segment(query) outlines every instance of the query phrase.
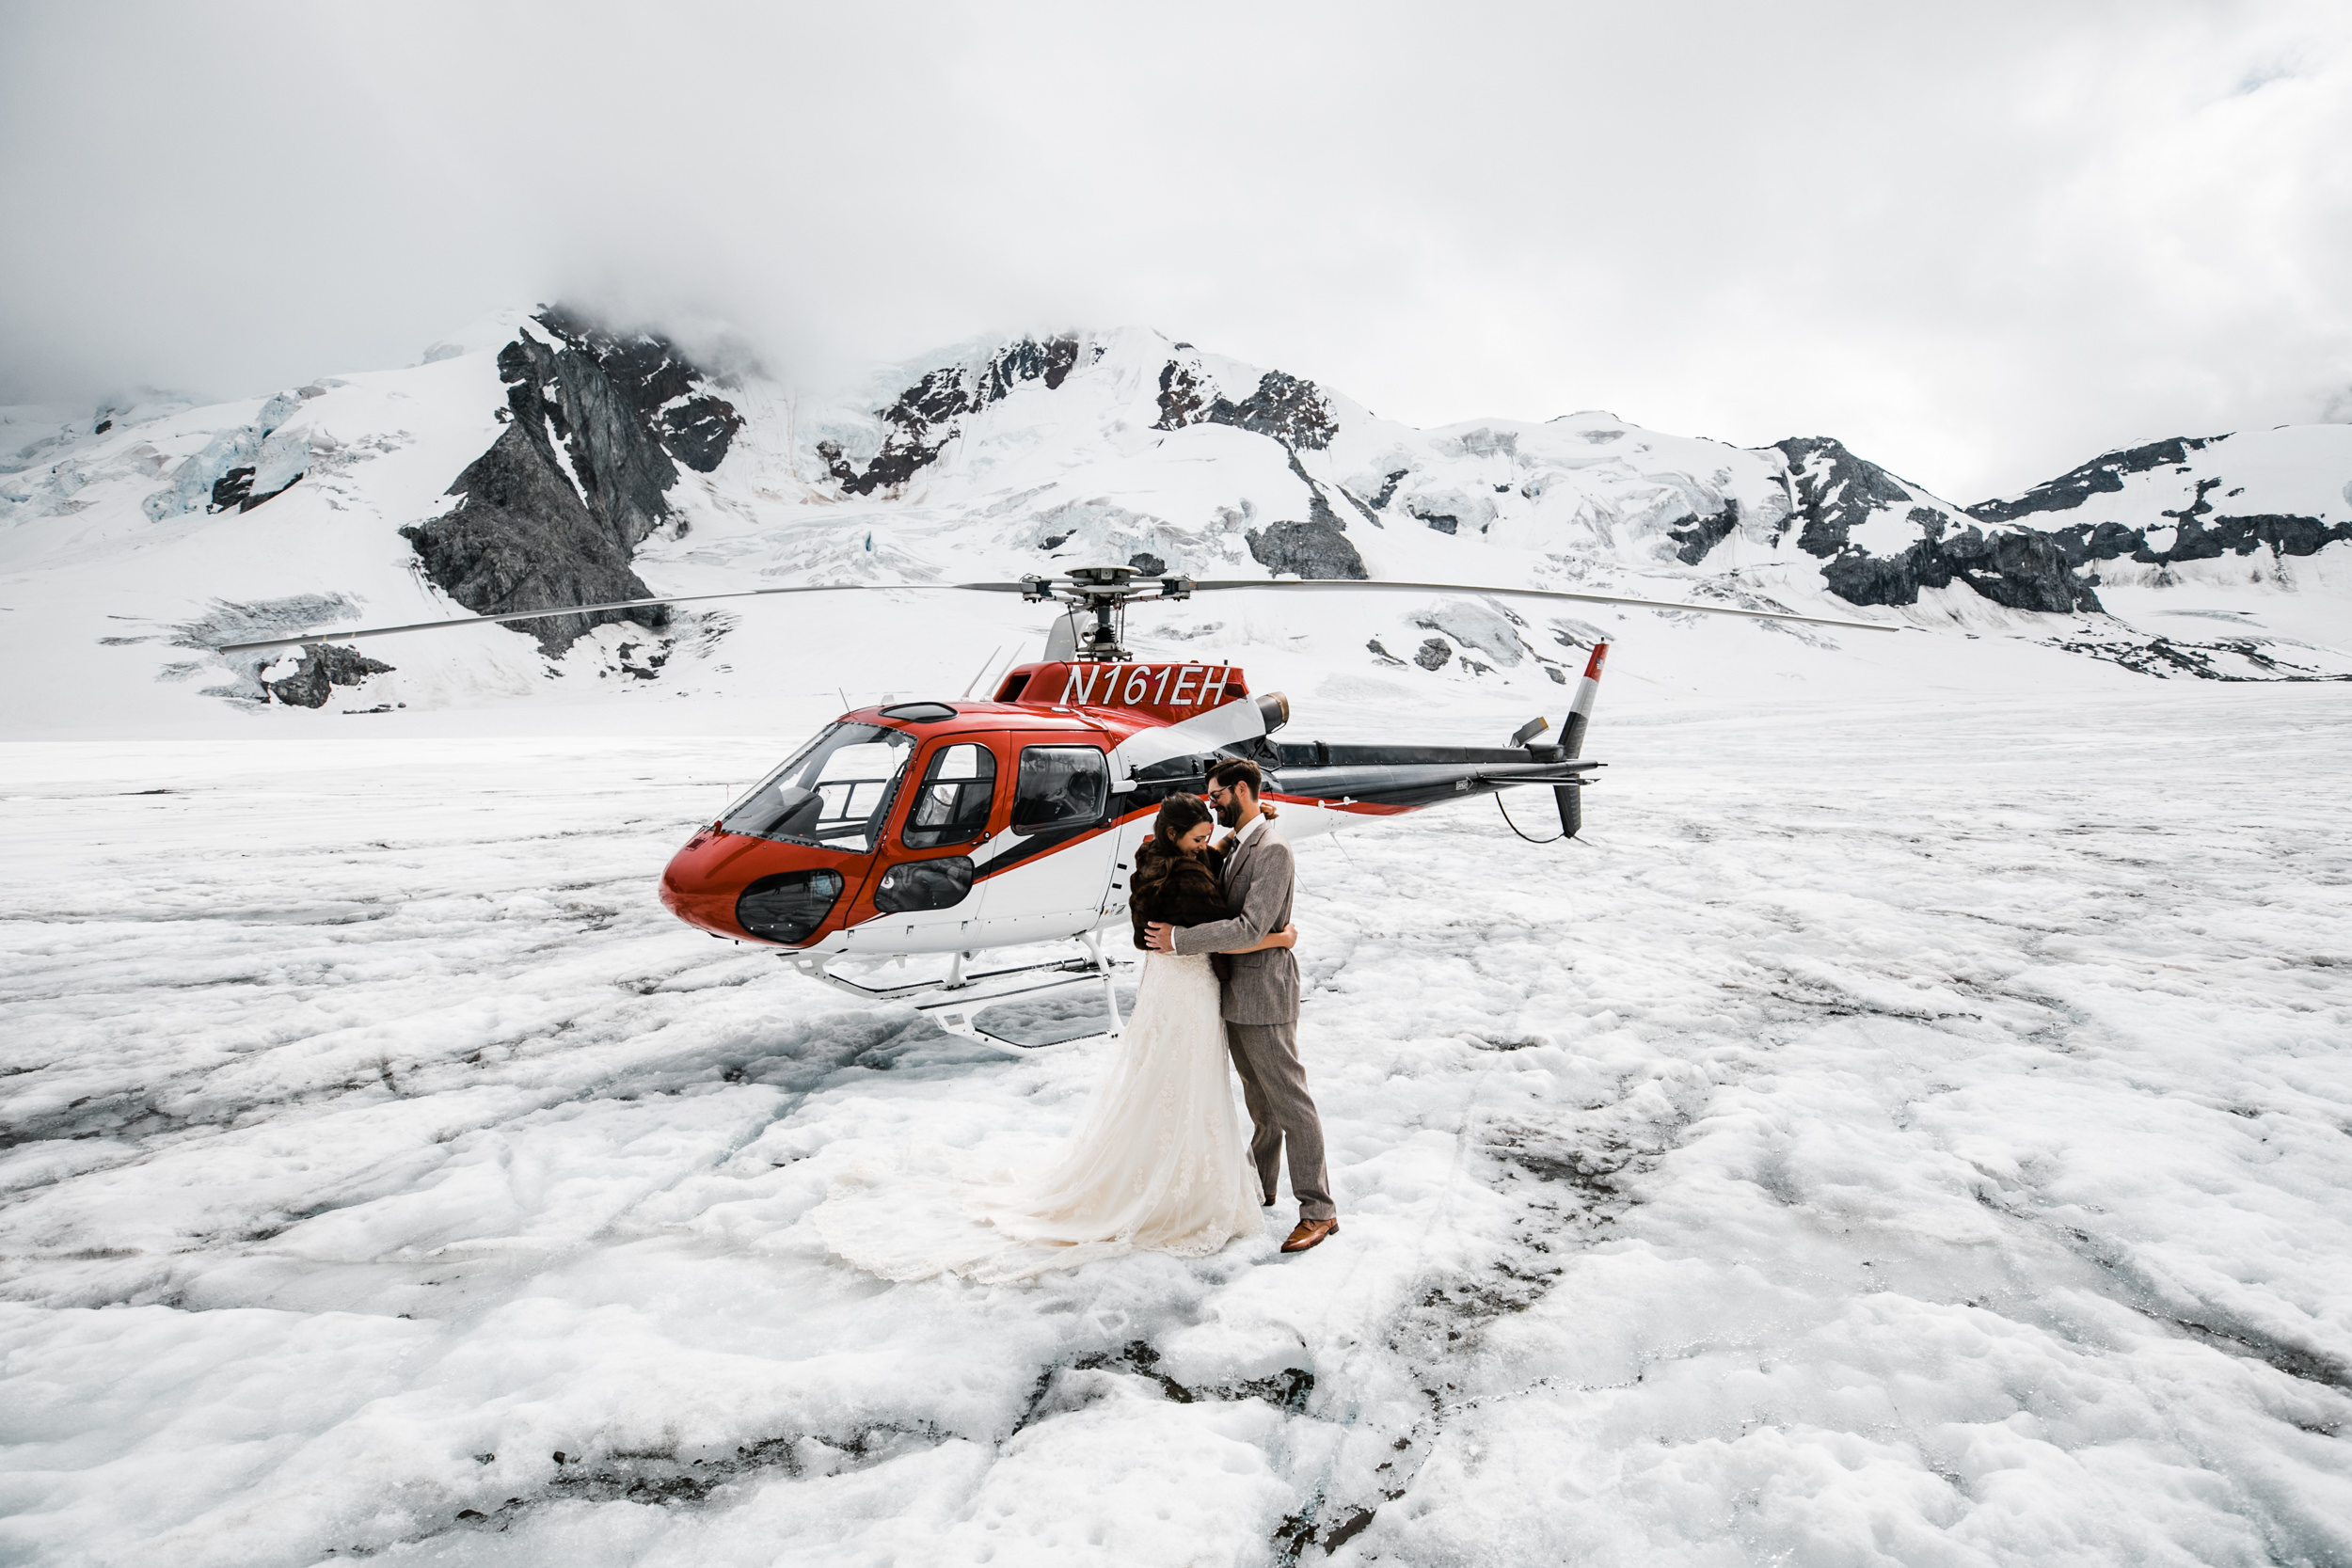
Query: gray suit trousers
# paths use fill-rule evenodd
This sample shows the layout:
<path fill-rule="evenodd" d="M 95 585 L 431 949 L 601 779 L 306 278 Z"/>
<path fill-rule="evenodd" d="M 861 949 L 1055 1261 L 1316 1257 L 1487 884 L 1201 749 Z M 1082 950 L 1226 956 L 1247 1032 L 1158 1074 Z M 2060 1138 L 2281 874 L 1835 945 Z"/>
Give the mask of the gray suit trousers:
<path fill-rule="evenodd" d="M 1330 1197 L 1319 1117 L 1309 1093 L 1296 1048 L 1296 1023 L 1264 1025 L 1226 1022 L 1229 1048 L 1244 1087 L 1246 1104 L 1252 1122 L 1250 1151 L 1263 1193 L 1276 1191 L 1278 1172 L 1286 1143 L 1293 1195 L 1298 1202 L 1302 1220 L 1335 1219 L 1336 1208 Z"/>

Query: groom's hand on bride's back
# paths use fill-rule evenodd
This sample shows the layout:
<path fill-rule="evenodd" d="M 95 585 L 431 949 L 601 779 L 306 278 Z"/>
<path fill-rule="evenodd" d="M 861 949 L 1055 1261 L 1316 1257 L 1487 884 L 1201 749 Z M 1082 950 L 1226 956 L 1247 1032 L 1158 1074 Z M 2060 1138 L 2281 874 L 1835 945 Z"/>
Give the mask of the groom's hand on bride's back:
<path fill-rule="evenodd" d="M 1147 945 L 1151 950 L 1160 952 L 1173 952 L 1173 927 L 1166 922 L 1152 922 L 1147 925 Z"/>

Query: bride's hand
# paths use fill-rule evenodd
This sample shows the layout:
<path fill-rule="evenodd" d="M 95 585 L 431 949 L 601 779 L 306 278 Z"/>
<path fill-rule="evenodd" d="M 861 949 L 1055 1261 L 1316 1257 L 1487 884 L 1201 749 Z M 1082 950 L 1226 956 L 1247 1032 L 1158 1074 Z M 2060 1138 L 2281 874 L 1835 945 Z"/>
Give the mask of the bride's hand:
<path fill-rule="evenodd" d="M 1260 803 L 1260 814 L 1270 820 L 1279 819 L 1279 812 L 1272 801 L 1262 800 Z"/>
<path fill-rule="evenodd" d="M 1298 935 L 1298 930 L 1295 924 L 1286 924 L 1275 940 L 1276 944 L 1284 948 L 1295 947 Z"/>

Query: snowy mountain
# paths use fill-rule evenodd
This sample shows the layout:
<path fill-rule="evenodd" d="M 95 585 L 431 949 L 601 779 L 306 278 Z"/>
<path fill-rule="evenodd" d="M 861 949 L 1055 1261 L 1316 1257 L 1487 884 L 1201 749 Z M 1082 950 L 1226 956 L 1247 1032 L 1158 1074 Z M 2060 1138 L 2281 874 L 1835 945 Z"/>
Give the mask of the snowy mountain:
<path fill-rule="evenodd" d="M 1261 371 L 1145 333 L 1018 341 L 973 359 L 931 369 L 866 423 L 849 412 L 846 434 L 818 437 L 814 449 L 843 495 L 934 499 L 940 485 L 982 489 L 999 451 L 1024 427 L 1058 420 L 1152 434 L 1143 491 L 1130 463 L 1108 474 L 1083 464 L 1038 478 L 1059 493 L 1121 482 L 1163 513 L 1127 512 L 1127 531 L 1041 528 L 1032 543 L 1050 555 L 1119 548 L 1159 528 L 1181 562 L 1208 549 L 1217 566 L 1244 564 L 1229 536 L 1237 531 L 1250 559 L 1268 571 L 1342 578 L 1365 575 L 1349 527 L 1426 529 L 1457 541 L 1552 552 L 1580 562 L 1669 570 L 1677 565 L 1728 572 L 1795 560 L 1787 586 L 1804 594 L 1820 587 L 1853 605 L 1905 605 L 1957 579 L 2002 606 L 2063 612 L 2091 601 L 2060 557 L 2027 528 L 1981 522 L 1820 437 L 1756 450 L 1663 436 L 1593 411 L 1543 422 L 1477 421 L 1425 432 L 1380 419 L 1353 402 L 1282 371 Z M 1261 474 L 1238 511 L 1175 481 L 1176 474 L 1244 453 L 1286 467 L 1290 483 Z M 1275 448 L 1200 438 L 1212 426 L 1261 436 Z M 1078 523 L 1095 515 L 1067 499 L 1038 514 Z"/>
<path fill-rule="evenodd" d="M 2093 567 L 2111 580 L 2169 584 L 2198 562 L 2245 562 L 2256 579 L 2289 580 L 2289 559 L 2311 558 L 2352 535 L 2352 426 L 2317 425 L 2206 437 L 2177 437 L 2108 453 L 2011 499 L 1984 501 L 1969 509 L 1971 515 L 1995 527 L 2027 519 L 2049 532 L 2072 567 Z M 2216 580 L 2247 577 L 2247 569 L 2224 566 Z"/>
<path fill-rule="evenodd" d="M 1248 365 L 1137 327 L 986 341 L 879 372 L 860 388 L 812 400 L 754 372 L 715 374 L 655 334 L 610 332 L 561 309 L 495 316 L 400 370 L 327 377 L 266 398 L 204 407 L 157 393 L 88 411 L 8 410 L 0 493 L 1 619 L 16 668 L 79 649 L 72 681 L 20 683 L 8 701 L 20 721 L 70 728 L 96 705 L 124 720 L 166 721 L 230 706 L 366 712 L 454 707 L 616 688 L 756 698 L 803 657 L 814 627 L 882 689 L 938 682 L 935 655 L 881 637 L 872 603 L 796 601 L 794 610 L 608 612 L 278 657 L 212 654 L 233 637 L 795 582 L 956 582 L 1105 562 L 1197 576 L 1409 579 L 1585 588 L 1877 617 L 1936 632 L 2020 639 L 2153 673 L 2239 678 L 2344 678 L 2343 563 L 2352 546 L 2352 429 L 2326 426 L 2157 443 L 2109 455 L 2013 499 L 1961 508 L 1820 436 L 1753 449 L 1646 430 L 1602 412 L 1414 429 L 1289 372 Z M 1489 684 L 1560 682 L 1577 649 L 1606 630 L 1591 618 L 1533 622 L 1502 601 L 1464 597 L 1405 608 L 1384 598 L 1248 624 L 1242 637 L 1284 649 L 1303 639 L 1371 673 Z M 924 597 L 919 614 L 959 646 L 1028 635 L 988 608 Z M 1229 625 L 1173 612 L 1161 623 L 1177 642 Z"/>

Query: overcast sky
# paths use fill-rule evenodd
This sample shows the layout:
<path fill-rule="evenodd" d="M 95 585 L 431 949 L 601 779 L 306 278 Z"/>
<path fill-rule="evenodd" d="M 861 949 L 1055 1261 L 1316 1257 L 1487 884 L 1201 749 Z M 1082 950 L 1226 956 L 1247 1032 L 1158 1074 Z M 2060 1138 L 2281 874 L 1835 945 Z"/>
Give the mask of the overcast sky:
<path fill-rule="evenodd" d="M 2342 4 L 1820 4 L 968 6 L 34 5 L 0 0 L 0 401 L 85 400 L 143 382 L 230 396 L 415 359 L 425 343 L 501 305 L 561 295 L 692 336 L 732 328 L 781 376 L 812 388 L 981 331 L 1140 322 L 1242 358 L 1307 374 L 1413 424 L 1601 408 L 1666 430 L 1754 443 L 1826 433 L 1958 501 L 2011 491 L 2135 439 L 2352 416 L 2352 7 Z"/>

